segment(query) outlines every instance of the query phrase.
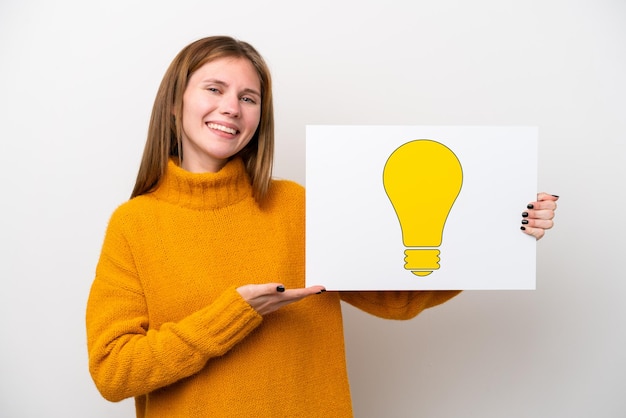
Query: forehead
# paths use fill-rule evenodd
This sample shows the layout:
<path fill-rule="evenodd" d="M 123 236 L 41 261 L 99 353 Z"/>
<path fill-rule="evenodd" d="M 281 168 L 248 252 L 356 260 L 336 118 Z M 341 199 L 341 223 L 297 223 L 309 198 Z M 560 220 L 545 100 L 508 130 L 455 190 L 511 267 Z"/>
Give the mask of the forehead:
<path fill-rule="evenodd" d="M 251 88 L 253 87 L 260 90 L 261 81 L 258 73 L 255 67 L 247 58 L 239 57 L 225 57 L 209 61 L 200 66 L 197 70 L 192 73 L 189 82 L 201 82 L 208 79 L 217 80 L 229 84 L 236 84 L 234 83 L 244 84 Z"/>

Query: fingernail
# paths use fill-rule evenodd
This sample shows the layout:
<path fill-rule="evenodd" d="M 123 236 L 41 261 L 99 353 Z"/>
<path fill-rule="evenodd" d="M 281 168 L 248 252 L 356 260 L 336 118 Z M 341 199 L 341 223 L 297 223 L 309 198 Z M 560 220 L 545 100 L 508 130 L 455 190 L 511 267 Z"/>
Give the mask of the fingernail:
<path fill-rule="evenodd" d="M 285 287 L 282 285 L 280 285 L 276 287 L 277 292 L 281 292 L 281 293 L 285 291 Z"/>
<path fill-rule="evenodd" d="M 523 226 L 522 225 L 520 229 L 524 231 L 525 230 L 527 229 Z"/>
<path fill-rule="evenodd" d="M 525 219 L 520 222 L 525 225 L 529 223 L 529 221 Z"/>
<path fill-rule="evenodd" d="M 528 212 L 523 212 L 522 215 L 524 217 L 528 217 L 529 216 Z"/>
<path fill-rule="evenodd" d="M 323 289 L 318 292 L 316 292 L 316 294 L 320 294 L 327 291 L 325 290 L 327 289 Z"/>
<path fill-rule="evenodd" d="M 529 209 L 533 209 L 534 207 L 534 205 L 532 204 L 528 204 L 527 207 Z"/>
<path fill-rule="evenodd" d="M 555 195 L 553 194 L 552 196 L 558 199 L 560 196 L 559 195 Z"/>

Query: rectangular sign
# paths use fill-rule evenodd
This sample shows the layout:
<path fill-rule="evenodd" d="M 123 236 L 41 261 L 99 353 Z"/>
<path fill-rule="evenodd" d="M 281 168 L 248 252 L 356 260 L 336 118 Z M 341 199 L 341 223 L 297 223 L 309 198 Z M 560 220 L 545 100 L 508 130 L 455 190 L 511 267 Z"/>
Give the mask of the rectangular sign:
<path fill-rule="evenodd" d="M 333 126 L 311 125 L 306 127 L 306 285 L 322 284 L 329 290 L 459 290 L 482 289 L 536 289 L 536 240 L 520 231 L 522 215 L 527 203 L 536 200 L 538 130 L 534 127 L 468 126 Z"/>

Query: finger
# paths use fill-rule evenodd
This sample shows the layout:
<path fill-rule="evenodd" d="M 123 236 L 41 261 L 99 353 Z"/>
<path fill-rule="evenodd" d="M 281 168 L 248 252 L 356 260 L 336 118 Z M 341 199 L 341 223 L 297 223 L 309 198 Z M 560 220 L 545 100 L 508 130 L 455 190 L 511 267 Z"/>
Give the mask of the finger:
<path fill-rule="evenodd" d="M 262 302 L 255 305 L 257 310 L 261 315 L 265 315 L 292 303 L 298 302 L 305 298 L 316 294 L 320 294 L 326 290 L 323 286 L 311 286 L 313 287 L 306 288 L 286 289 L 281 292 L 275 291 L 273 294 L 262 297 Z"/>
<path fill-rule="evenodd" d="M 291 289 L 285 290 L 284 295 L 285 298 L 291 300 L 296 300 L 301 299 L 315 294 L 319 294 L 327 290 L 322 286 L 310 286 L 312 287 Z"/>
<path fill-rule="evenodd" d="M 522 217 L 525 219 L 536 219 L 551 220 L 553 219 L 555 215 L 554 210 L 528 210 L 522 213 Z"/>
<path fill-rule="evenodd" d="M 541 192 L 537 194 L 537 201 L 557 201 L 559 198 L 559 196 L 557 195 L 550 194 L 543 192 Z"/>
<path fill-rule="evenodd" d="M 272 295 L 280 292 L 278 289 L 283 285 L 280 283 L 267 283 L 263 284 L 251 284 L 242 286 L 236 289 L 246 301 L 249 301 L 256 298 L 260 298 L 266 296 Z"/>
<path fill-rule="evenodd" d="M 528 209 L 540 209 L 556 210 L 557 206 L 556 201 L 560 198 L 556 195 L 552 195 L 545 193 L 538 193 L 537 197 L 537 201 L 533 202 L 530 202 L 527 206 Z"/>
<path fill-rule="evenodd" d="M 522 226 L 521 229 L 523 232 L 529 235 L 533 236 L 538 240 L 542 238 L 545 234 L 545 230 L 541 228 L 537 228 L 526 226 Z"/>
<path fill-rule="evenodd" d="M 284 284 L 278 282 L 274 283 L 270 282 L 272 283 L 268 283 L 257 285 L 256 286 L 259 291 L 258 296 L 265 295 L 271 295 L 277 293 L 281 293 L 285 291 L 285 287 Z"/>
<path fill-rule="evenodd" d="M 523 219 L 521 223 L 522 223 L 523 226 L 533 228 L 550 229 L 554 226 L 554 222 L 552 220 L 534 219 Z"/>
<path fill-rule="evenodd" d="M 556 201 L 548 200 L 544 200 L 546 201 L 542 201 L 532 202 L 527 205 L 527 209 L 544 210 L 552 210 L 552 211 L 556 210 L 557 206 L 557 205 Z"/>

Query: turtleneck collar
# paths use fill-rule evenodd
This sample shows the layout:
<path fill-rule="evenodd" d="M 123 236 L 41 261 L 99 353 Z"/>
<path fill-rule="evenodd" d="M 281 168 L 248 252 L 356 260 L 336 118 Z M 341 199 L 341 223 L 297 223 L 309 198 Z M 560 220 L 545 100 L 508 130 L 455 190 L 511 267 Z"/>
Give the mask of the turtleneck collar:
<path fill-rule="evenodd" d="M 192 173 L 181 168 L 171 159 L 169 160 L 166 174 L 155 191 L 151 193 L 155 198 L 183 207 L 196 210 L 210 210 L 232 205 L 252 195 L 252 188 L 243 161 L 239 158 L 235 158 L 230 161 L 219 171 L 215 173 Z"/>

